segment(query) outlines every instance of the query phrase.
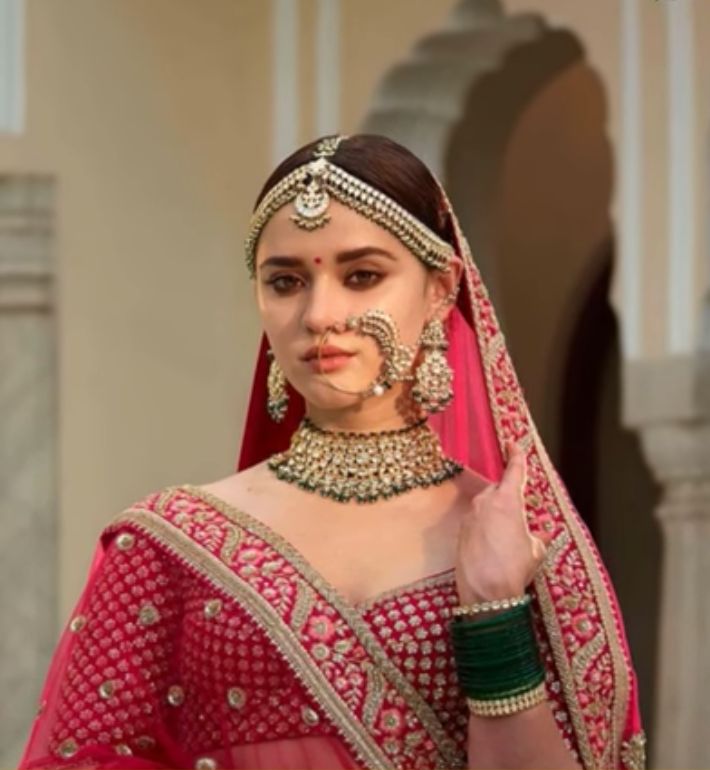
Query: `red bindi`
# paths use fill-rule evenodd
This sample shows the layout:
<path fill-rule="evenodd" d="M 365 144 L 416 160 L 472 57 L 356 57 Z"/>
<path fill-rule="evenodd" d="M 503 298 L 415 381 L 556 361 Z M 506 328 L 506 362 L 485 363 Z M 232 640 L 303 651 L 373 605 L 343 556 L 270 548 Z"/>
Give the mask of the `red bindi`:
<path fill-rule="evenodd" d="M 315 263 L 317 264 L 321 264 L 322 259 L 319 257 L 315 257 L 314 260 Z"/>

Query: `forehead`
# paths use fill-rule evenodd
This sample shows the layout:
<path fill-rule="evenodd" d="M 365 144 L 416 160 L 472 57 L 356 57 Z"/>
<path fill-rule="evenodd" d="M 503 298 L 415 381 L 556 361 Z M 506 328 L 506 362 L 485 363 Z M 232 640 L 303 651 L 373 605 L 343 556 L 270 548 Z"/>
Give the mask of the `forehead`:
<path fill-rule="evenodd" d="M 410 253 L 398 239 L 382 227 L 360 214 L 337 201 L 331 200 L 328 210 L 330 221 L 322 227 L 310 231 L 299 227 L 290 218 L 294 211 L 293 204 L 287 204 L 274 214 L 262 231 L 257 247 L 256 256 L 257 263 L 274 254 L 289 256 L 327 256 L 346 250 L 356 249 L 363 246 L 376 246 L 384 249 L 397 256 L 404 256 Z"/>

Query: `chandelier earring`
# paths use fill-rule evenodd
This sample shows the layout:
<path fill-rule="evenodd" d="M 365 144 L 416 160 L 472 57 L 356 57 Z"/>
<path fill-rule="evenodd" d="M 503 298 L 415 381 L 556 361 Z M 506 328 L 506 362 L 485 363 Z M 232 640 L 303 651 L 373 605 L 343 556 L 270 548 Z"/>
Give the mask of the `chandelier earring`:
<path fill-rule="evenodd" d="M 276 422 L 282 422 L 285 416 L 288 404 L 289 397 L 286 388 L 286 379 L 282 369 L 276 360 L 272 350 L 268 349 L 266 355 L 270 362 L 267 380 L 267 389 L 268 393 L 267 402 L 267 410 L 271 418 Z"/>
<path fill-rule="evenodd" d="M 416 369 L 414 375 L 414 383 L 411 393 L 413 399 L 425 410 L 431 413 L 443 411 L 450 403 L 453 398 L 452 382 L 453 378 L 453 370 L 449 365 L 445 354 L 448 346 L 443 320 L 435 317 L 425 324 L 420 339 L 420 345 L 424 351 L 423 360 Z M 454 290 L 443 299 L 444 304 L 452 304 L 456 302 L 457 290 Z"/>

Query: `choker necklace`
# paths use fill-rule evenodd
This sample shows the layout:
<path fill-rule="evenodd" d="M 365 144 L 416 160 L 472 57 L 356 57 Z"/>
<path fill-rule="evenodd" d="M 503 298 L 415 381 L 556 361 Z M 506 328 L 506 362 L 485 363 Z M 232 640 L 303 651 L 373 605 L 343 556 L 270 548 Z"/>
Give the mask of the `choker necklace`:
<path fill-rule="evenodd" d="M 274 471 L 279 479 L 292 483 L 307 491 L 312 491 L 340 502 L 346 502 L 352 499 L 364 503 L 388 498 L 414 488 L 440 484 L 464 470 L 462 465 L 443 454 L 439 437 L 424 418 L 406 428 L 372 433 L 328 431 L 317 426 L 305 416 L 292 436 L 289 449 L 271 456 L 267 466 Z"/>

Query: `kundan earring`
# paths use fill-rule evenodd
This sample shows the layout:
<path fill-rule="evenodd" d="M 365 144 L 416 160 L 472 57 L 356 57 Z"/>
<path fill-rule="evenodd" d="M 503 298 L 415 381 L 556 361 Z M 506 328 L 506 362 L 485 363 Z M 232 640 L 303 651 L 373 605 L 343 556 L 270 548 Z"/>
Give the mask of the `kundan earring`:
<path fill-rule="evenodd" d="M 286 389 L 286 379 L 282 369 L 276 360 L 272 350 L 268 349 L 266 354 L 270 362 L 267 380 L 267 389 L 268 393 L 267 404 L 267 410 L 272 419 L 276 422 L 282 422 L 285 416 L 288 404 L 288 393 Z"/>
<path fill-rule="evenodd" d="M 448 345 L 443 323 L 440 319 L 434 318 L 425 324 L 420 340 L 421 346 L 424 350 L 423 360 L 416 369 L 414 375 L 414 383 L 411 393 L 413 399 L 427 411 L 432 413 L 444 410 L 453 399 L 453 392 L 451 384 L 453 379 L 453 371 L 449 365 L 445 355 Z"/>

